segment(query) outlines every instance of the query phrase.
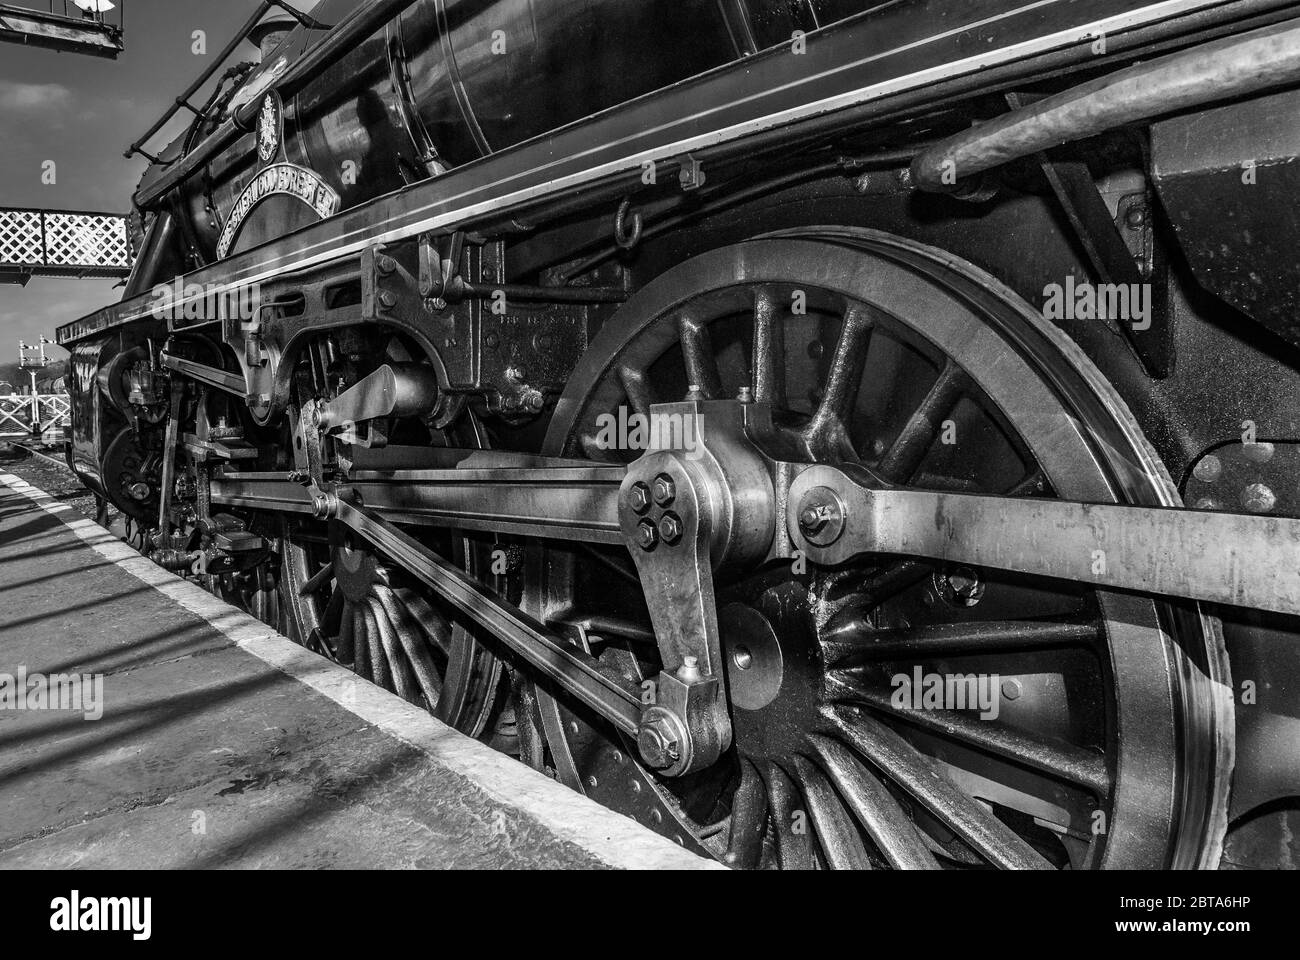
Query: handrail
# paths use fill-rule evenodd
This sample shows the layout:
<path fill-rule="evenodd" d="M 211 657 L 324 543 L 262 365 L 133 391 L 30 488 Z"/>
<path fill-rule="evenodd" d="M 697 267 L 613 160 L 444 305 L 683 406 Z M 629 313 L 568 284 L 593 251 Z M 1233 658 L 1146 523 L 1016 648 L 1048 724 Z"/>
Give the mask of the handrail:
<path fill-rule="evenodd" d="M 367 0 L 348 15 L 302 57 L 295 62 L 272 88 L 286 100 L 295 95 L 322 71 L 334 65 L 360 42 L 406 10 L 416 0 Z M 174 163 L 157 181 L 137 192 L 133 200 L 139 208 L 149 207 L 186 180 L 218 153 L 251 129 L 260 108 L 260 102 L 250 102 L 237 109 L 233 115 L 193 150 Z"/>
<path fill-rule="evenodd" d="M 193 106 L 189 101 L 231 57 L 240 44 L 244 42 L 271 9 L 278 8 L 284 10 L 300 23 L 312 29 L 328 29 L 324 25 L 293 7 L 284 0 L 263 0 L 255 11 L 221 52 L 186 90 L 178 96 L 159 119 L 137 140 L 124 153 L 124 158 L 129 159 L 138 154 L 155 163 L 161 162 L 159 158 L 142 149 L 175 115 L 181 108 L 187 109 L 198 117 L 202 117 L 202 112 Z"/>

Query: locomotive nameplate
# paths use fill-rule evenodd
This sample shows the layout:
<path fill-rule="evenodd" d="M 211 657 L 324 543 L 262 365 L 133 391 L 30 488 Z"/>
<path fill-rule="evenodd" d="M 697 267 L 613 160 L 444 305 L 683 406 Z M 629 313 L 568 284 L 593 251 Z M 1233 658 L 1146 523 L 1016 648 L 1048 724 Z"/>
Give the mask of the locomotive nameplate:
<path fill-rule="evenodd" d="M 239 196 L 222 231 L 217 250 L 218 259 L 225 258 L 241 226 L 255 207 L 270 196 L 285 195 L 295 197 L 314 209 L 323 220 L 332 217 L 340 209 L 340 197 L 336 191 L 312 170 L 290 163 L 279 163 L 268 166 L 259 172 Z"/>

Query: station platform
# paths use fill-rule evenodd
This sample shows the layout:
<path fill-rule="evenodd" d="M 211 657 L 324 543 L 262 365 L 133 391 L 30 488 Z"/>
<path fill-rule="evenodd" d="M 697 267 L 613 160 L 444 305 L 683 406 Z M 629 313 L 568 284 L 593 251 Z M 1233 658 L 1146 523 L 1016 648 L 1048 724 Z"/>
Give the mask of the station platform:
<path fill-rule="evenodd" d="M 0 472 L 0 682 L 13 678 L 0 704 L 0 868 L 160 869 L 164 868 L 705 869 L 718 867 L 478 742 L 286 639 L 251 617 L 148 561 L 101 527 L 14 476 Z M 87 677 L 79 697 L 65 698 L 66 710 L 44 709 L 31 693 L 20 703 L 13 693 L 23 678 L 33 691 L 54 675 Z"/>

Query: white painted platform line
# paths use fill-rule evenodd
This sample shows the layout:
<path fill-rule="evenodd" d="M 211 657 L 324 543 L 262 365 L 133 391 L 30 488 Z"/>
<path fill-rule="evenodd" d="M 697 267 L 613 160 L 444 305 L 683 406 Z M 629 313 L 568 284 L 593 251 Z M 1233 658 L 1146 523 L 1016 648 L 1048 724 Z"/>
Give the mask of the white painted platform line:
<path fill-rule="evenodd" d="M 528 815 L 561 839 L 574 843 L 605 864 L 622 869 L 727 869 L 716 862 L 693 855 L 669 840 L 551 780 L 526 765 L 461 734 L 424 711 L 367 682 L 361 681 L 351 671 L 303 648 L 242 611 L 152 563 L 102 527 L 18 477 L 0 471 L 0 482 L 56 517 L 101 556 L 212 625 L 237 646 L 321 694 L 377 728 L 423 752 L 453 772 L 468 778 L 495 801 Z"/>

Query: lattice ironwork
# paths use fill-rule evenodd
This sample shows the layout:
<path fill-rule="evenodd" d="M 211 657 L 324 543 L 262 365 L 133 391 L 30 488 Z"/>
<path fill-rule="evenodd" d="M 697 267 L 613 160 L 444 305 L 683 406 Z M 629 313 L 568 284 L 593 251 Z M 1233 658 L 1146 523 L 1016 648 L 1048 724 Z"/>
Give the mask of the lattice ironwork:
<path fill-rule="evenodd" d="M 42 215 L 39 211 L 23 210 L 0 210 L 0 263 L 18 265 L 44 265 L 45 253 Z"/>
<path fill-rule="evenodd" d="M 18 272 L 28 276 L 125 276 L 130 272 L 132 258 L 128 236 L 127 218 L 120 215 L 55 211 L 0 209 L 0 271 Z"/>
<path fill-rule="evenodd" d="M 37 395 L 20 395 L 0 396 L 0 438 L 22 437 L 26 438 L 42 435 L 70 424 L 70 398 L 65 394 Z"/>
<path fill-rule="evenodd" d="M 49 213 L 45 215 L 45 244 L 47 264 L 53 266 L 79 266 L 129 268 L 131 258 L 128 244 L 126 218 L 118 216 L 79 214 Z"/>

